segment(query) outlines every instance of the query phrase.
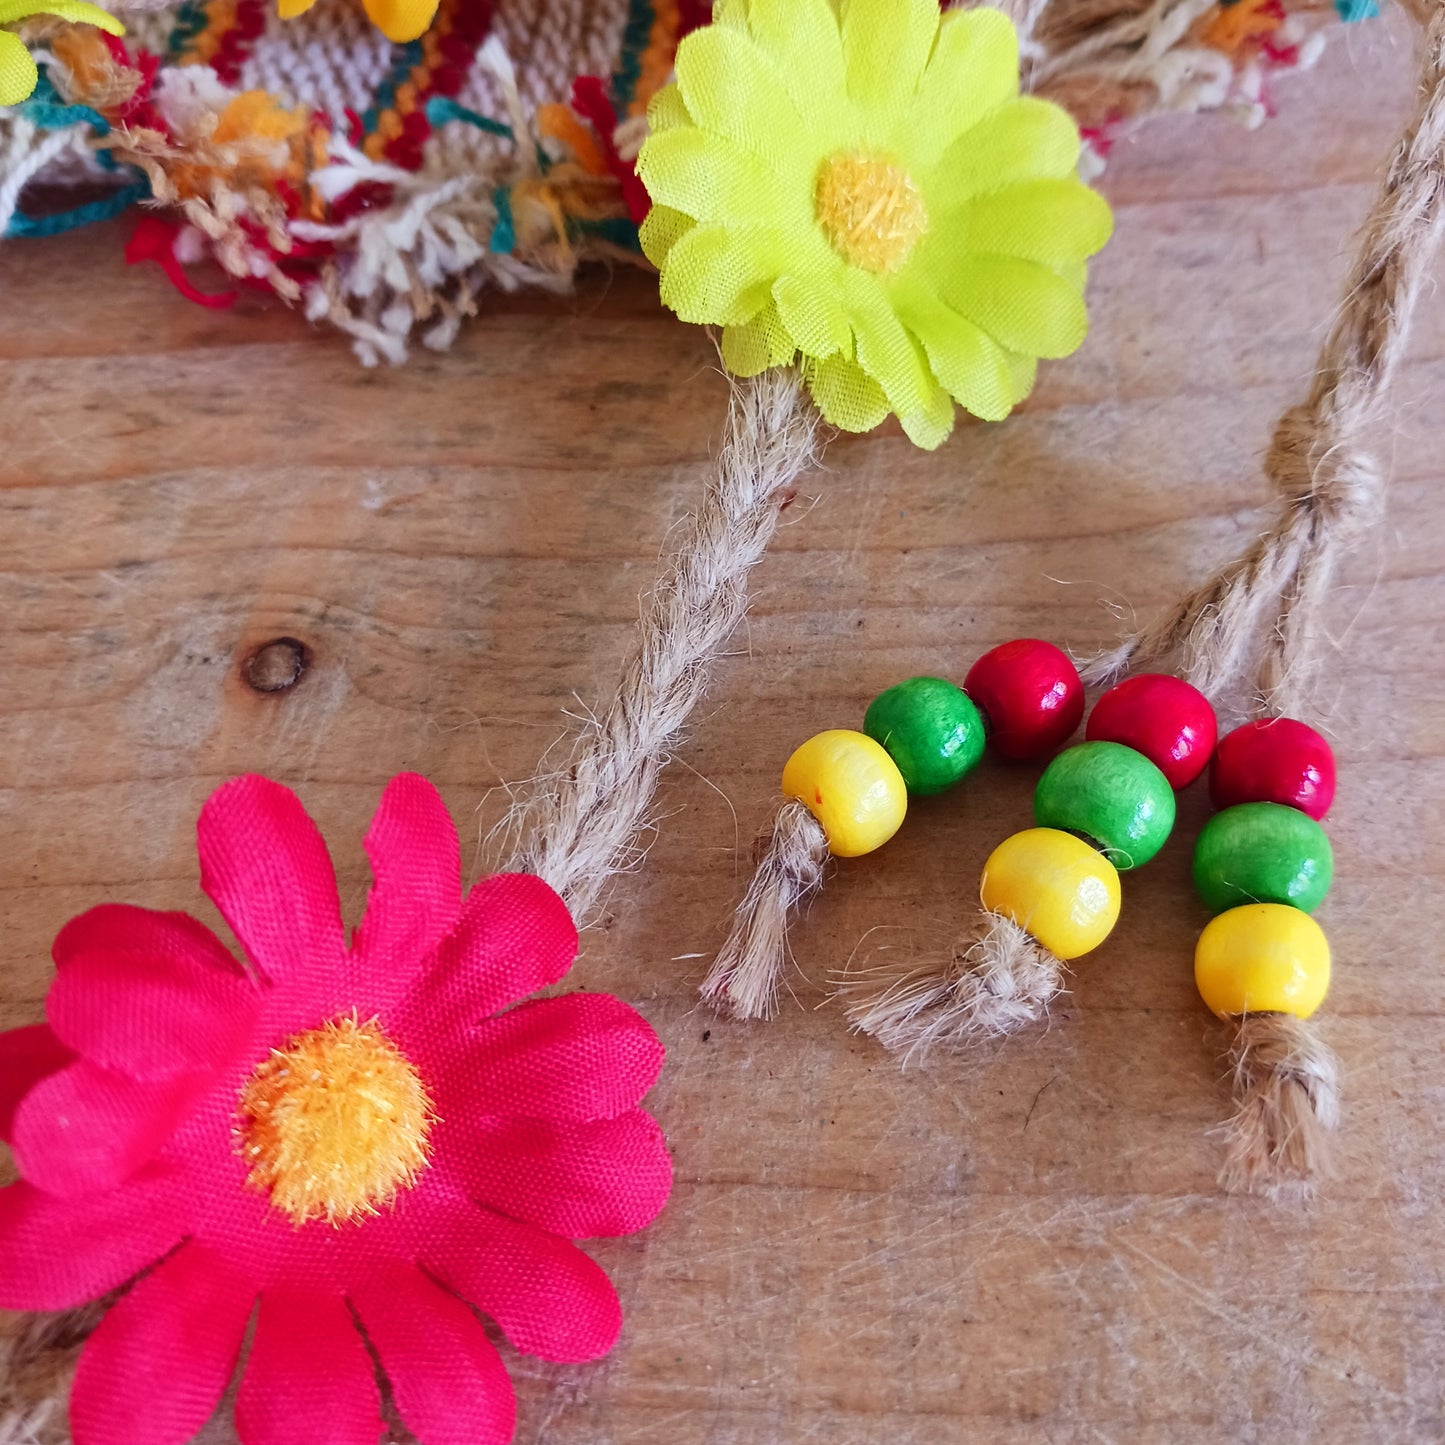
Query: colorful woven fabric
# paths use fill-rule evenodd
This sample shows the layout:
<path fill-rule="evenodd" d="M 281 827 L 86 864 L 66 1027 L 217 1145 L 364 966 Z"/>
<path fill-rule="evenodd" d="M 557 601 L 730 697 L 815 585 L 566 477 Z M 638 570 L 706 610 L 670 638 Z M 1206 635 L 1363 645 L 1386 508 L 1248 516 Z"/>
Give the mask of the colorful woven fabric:
<path fill-rule="evenodd" d="M 297 19 L 279 20 L 273 0 L 187 0 L 176 9 L 138 11 L 112 0 L 129 27 L 123 41 L 75 26 L 29 37 L 42 79 L 32 100 L 0 114 L 0 236 L 34 238 L 114 214 L 140 199 L 160 204 L 168 230 L 150 229 L 132 251 L 180 275 L 180 265 L 209 255 L 242 287 L 262 287 L 349 334 L 363 362 L 402 361 L 413 341 L 444 349 L 488 286 L 566 289 L 579 264 L 593 257 L 642 263 L 636 231 L 649 203 L 632 165 L 646 131 L 646 104 L 669 77 L 678 38 L 709 18 L 709 0 L 441 0 L 433 26 L 420 40 L 393 46 L 374 28 L 358 0 L 321 0 Z M 1027 87 L 1066 106 L 1082 125 L 1088 173 L 1098 169 L 1120 133 L 1159 111 L 1225 109 L 1256 125 L 1270 112 L 1272 79 L 1313 63 L 1337 14 L 1313 0 L 1164 0 L 1144 11 L 1124 0 L 1113 11 L 1087 0 L 1005 0 L 1023 39 Z M 76 207 L 35 215 L 23 194 L 31 181 L 91 188 Z"/>

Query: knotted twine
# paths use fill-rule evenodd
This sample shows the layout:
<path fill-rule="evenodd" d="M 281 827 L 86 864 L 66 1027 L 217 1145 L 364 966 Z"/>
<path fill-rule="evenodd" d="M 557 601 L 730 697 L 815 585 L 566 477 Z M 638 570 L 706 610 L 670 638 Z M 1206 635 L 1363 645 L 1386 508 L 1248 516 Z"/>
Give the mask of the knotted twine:
<path fill-rule="evenodd" d="M 1104 686 L 1134 670 L 1178 658 L 1183 676 L 1216 701 L 1248 690 L 1251 712 L 1261 716 L 1299 715 L 1320 664 L 1323 636 L 1322 615 L 1338 561 L 1380 516 L 1385 478 L 1370 443 L 1406 344 L 1409 322 L 1439 239 L 1445 174 L 1445 4 L 1431 10 L 1417 106 L 1396 147 L 1305 400 L 1282 415 L 1263 466 L 1280 503 L 1274 523 L 1244 553 L 1186 595 L 1165 618 L 1126 640 L 1083 671 L 1087 683 Z M 1226 1156 L 1220 1179 L 1225 1188 L 1297 1198 L 1330 1172 L 1330 1144 L 1339 1116 L 1339 1063 L 1312 1023 L 1288 1015 L 1258 1014 L 1233 1020 L 1229 1056 L 1235 1111 L 1225 1128 Z M 909 1058 L 941 1043 L 956 1045 L 1014 1030 L 1040 1018 L 1063 981 L 1063 965 L 1054 959 L 1041 978 L 1035 941 L 1000 938 L 987 915 L 944 956 L 843 980 L 852 1024 Z"/>
<path fill-rule="evenodd" d="M 1430 9 L 1416 108 L 1395 149 L 1305 401 L 1282 416 L 1265 461 L 1265 474 L 1281 500 L 1275 522 L 1249 549 L 1183 598 L 1171 613 L 1099 659 L 1084 674 L 1089 682 L 1107 683 L 1129 669 L 1177 655 L 1187 678 L 1216 701 L 1247 688 L 1256 716 L 1302 715 L 1324 651 L 1323 612 L 1339 560 L 1381 515 L 1386 481 L 1372 445 L 1391 381 L 1403 356 L 1415 304 L 1439 243 L 1445 182 L 1445 4 Z M 1339 1063 L 1311 1022 L 1280 1014 L 1259 1014 L 1234 1020 L 1229 1052 L 1235 1112 L 1225 1127 L 1226 1156 L 1221 1178 L 1225 1187 L 1282 1195 L 1303 1194 L 1331 1171 L 1331 1142 L 1339 1114 Z"/>

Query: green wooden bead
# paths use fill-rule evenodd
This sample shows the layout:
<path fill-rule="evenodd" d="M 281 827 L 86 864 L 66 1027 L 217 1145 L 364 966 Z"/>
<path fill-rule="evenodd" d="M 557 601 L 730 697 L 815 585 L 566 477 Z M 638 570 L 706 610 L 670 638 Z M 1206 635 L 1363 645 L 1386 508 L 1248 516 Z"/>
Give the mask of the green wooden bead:
<path fill-rule="evenodd" d="M 954 683 L 935 677 L 915 677 L 893 686 L 874 699 L 865 715 L 863 731 L 886 749 L 901 773 L 910 795 L 932 795 L 954 786 L 979 762 L 985 747 L 985 728 L 977 707 Z"/>
<path fill-rule="evenodd" d="M 1323 901 L 1333 880 L 1332 846 L 1320 824 L 1301 810 L 1271 802 L 1253 802 L 1230 807 L 1213 816 L 1200 833 L 1194 853 L 1193 875 L 1198 894 L 1215 914 L 1246 904 L 1257 902 L 1289 905 L 1309 914 Z"/>
<path fill-rule="evenodd" d="M 1155 856 L 1167 841 L 1175 820 L 1175 798 L 1171 786 L 1158 767 L 1134 749 L 1114 742 L 1096 741 L 1069 748 L 1051 762 L 1037 785 L 1033 807 L 1037 825 L 1070 831 L 1091 840 L 1121 872 L 1141 865 Z"/>

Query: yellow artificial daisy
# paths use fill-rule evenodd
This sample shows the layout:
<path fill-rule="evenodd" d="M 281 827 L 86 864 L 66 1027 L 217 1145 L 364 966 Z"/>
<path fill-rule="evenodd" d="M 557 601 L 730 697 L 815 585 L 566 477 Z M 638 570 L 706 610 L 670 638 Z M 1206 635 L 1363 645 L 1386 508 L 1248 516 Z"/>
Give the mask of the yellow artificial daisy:
<path fill-rule="evenodd" d="M 1085 338 L 1084 262 L 1105 244 L 1112 226 L 1108 205 L 1075 176 L 1080 137 L 1071 118 L 1054 104 L 1018 94 L 1018 40 L 1009 18 L 989 8 L 939 13 L 938 0 L 719 0 L 712 24 L 686 37 L 677 49 L 676 80 L 654 98 L 638 167 L 655 205 L 640 230 L 644 252 L 661 272 L 661 299 L 686 321 L 723 326 L 722 356 L 733 373 L 746 376 L 798 359 L 820 412 L 838 428 L 864 432 L 894 412 L 915 444 L 935 448 L 952 430 L 954 400 L 983 419 L 1002 419 L 1032 388 L 1037 359 L 1070 354 Z"/>
<path fill-rule="evenodd" d="M 9 26 L 37 15 L 50 15 L 70 22 L 95 25 L 116 36 L 124 34 L 124 26 L 110 14 L 82 0 L 0 0 L 0 27 Z M 29 98 L 34 91 L 38 80 L 38 72 L 35 62 L 18 36 L 0 28 L 0 106 L 16 105 Z"/>

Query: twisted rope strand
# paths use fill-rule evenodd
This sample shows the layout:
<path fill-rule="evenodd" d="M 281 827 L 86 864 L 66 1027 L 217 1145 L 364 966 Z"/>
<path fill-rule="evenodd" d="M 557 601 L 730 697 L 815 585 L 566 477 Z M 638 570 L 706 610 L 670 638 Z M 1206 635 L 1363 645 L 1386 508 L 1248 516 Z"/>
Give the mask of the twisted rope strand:
<path fill-rule="evenodd" d="M 749 575 L 764 553 L 795 480 L 818 460 L 817 416 L 795 370 L 773 370 L 734 386 L 724 443 L 703 504 L 690 521 L 666 571 L 645 604 L 637 639 L 624 665 L 615 698 L 592 729 L 578 740 L 570 766 L 538 781 L 503 826 L 518 841 L 510 867 L 538 874 L 560 893 L 580 922 L 591 912 L 606 881 L 633 861 L 666 755 L 708 685 L 712 664 L 747 610 Z"/>
<path fill-rule="evenodd" d="M 1309 396 L 1280 420 L 1263 468 L 1281 504 L 1275 523 L 1248 550 L 1187 595 L 1172 612 L 1095 661 L 1085 672 L 1086 681 L 1103 684 L 1156 659 L 1181 653 L 1185 676 L 1214 697 L 1244 685 L 1255 689 L 1259 712 L 1280 714 L 1299 711 L 1320 658 L 1320 615 L 1340 556 L 1379 517 L 1385 480 L 1369 441 L 1406 344 L 1415 302 L 1439 241 L 1445 176 L 1445 7 L 1436 6 L 1431 14 L 1417 108 L 1398 143 L 1362 239 L 1339 312 L 1320 353 Z"/>

